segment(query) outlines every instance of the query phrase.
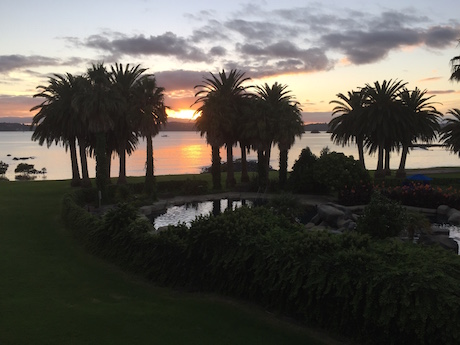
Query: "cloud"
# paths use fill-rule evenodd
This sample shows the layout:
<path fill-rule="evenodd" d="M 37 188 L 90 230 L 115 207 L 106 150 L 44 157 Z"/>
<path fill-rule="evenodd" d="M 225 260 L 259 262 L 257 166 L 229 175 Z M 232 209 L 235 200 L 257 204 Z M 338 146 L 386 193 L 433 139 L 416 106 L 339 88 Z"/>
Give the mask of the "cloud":
<path fill-rule="evenodd" d="M 111 53 L 115 55 L 128 55 L 132 56 L 145 55 L 154 55 L 170 57 L 174 57 L 182 61 L 186 61 L 197 62 L 206 61 L 207 55 L 199 48 L 192 45 L 185 39 L 171 32 L 167 32 L 161 35 L 148 37 L 141 35 L 130 37 L 117 38 L 111 39 L 106 36 L 100 35 L 94 35 L 87 38 L 86 43 L 86 47 L 94 48 Z"/>
<path fill-rule="evenodd" d="M 451 94 L 460 93 L 459 91 L 451 90 L 431 90 L 427 91 L 427 94 L 435 94 L 433 95 L 440 94 Z"/>
<path fill-rule="evenodd" d="M 425 78 L 420 80 L 420 82 L 425 82 L 436 81 L 441 80 L 444 78 L 442 77 L 428 77 L 430 78 Z"/>
<path fill-rule="evenodd" d="M 193 90 L 194 86 L 201 83 L 204 77 L 208 77 L 210 75 L 209 72 L 201 71 L 179 70 L 172 70 L 168 71 L 164 71 L 156 73 L 155 74 L 158 84 L 166 89 L 166 92 L 176 91 L 183 90 Z"/>
<path fill-rule="evenodd" d="M 35 99 L 31 96 L 23 96 L 25 95 L 18 96 L 4 95 L 0 95 L 0 118 L 5 117 L 24 117 L 34 115 L 34 114 L 30 112 L 31 108 L 41 103 L 41 100 L 35 98 Z"/>
<path fill-rule="evenodd" d="M 14 55 L 4 55 L 0 57 L 0 72 L 8 72 L 24 68 L 28 68 L 46 66 L 50 66 L 60 64 L 60 60 L 52 58 L 42 56 L 32 55 L 34 56 Z"/>

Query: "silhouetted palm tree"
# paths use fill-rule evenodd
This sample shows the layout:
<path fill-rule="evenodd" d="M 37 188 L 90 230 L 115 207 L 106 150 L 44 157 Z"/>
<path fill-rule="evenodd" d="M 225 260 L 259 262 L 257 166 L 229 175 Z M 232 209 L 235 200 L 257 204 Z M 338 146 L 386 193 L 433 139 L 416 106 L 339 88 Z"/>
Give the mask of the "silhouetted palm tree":
<path fill-rule="evenodd" d="M 366 131 L 368 135 L 367 140 L 367 144 L 370 152 L 378 151 L 378 162 L 375 177 L 380 178 L 390 173 L 390 153 L 395 147 L 399 147 L 405 131 L 404 122 L 405 118 L 401 116 L 402 112 L 402 103 L 399 98 L 399 94 L 406 84 L 401 81 L 384 80 L 382 84 L 374 81 L 374 85 L 367 84 L 363 90 L 365 93 L 365 107 L 368 127 Z"/>
<path fill-rule="evenodd" d="M 360 164 L 365 168 L 364 153 L 364 140 L 366 136 L 366 131 L 367 119 L 364 118 L 366 114 L 364 110 L 364 102 L 365 92 L 361 91 L 349 91 L 346 97 L 342 92 L 336 95 L 341 100 L 334 100 L 329 103 L 336 104 L 331 115 L 341 114 L 329 121 L 329 126 L 331 133 L 331 138 L 336 144 L 347 145 L 353 142 L 357 145 Z"/>
<path fill-rule="evenodd" d="M 399 96 L 403 105 L 403 111 L 402 115 L 406 119 L 403 132 L 404 136 L 401 141 L 402 147 L 401 161 L 396 176 L 401 178 L 406 176 L 405 167 L 407 156 L 409 152 L 409 147 L 414 144 L 415 141 L 420 140 L 424 142 L 430 142 L 435 139 L 440 128 L 439 123 L 439 117 L 443 115 L 432 105 L 435 103 L 429 101 L 434 95 L 426 97 L 426 90 L 422 91 L 417 88 L 411 92 L 405 87 Z"/>
<path fill-rule="evenodd" d="M 123 65 L 116 63 L 115 66 L 111 66 L 111 71 L 110 78 L 113 88 L 121 102 L 117 110 L 114 114 L 114 136 L 116 148 L 119 158 L 119 171 L 118 184 L 126 184 L 126 153 L 131 154 L 134 150 L 137 144 L 137 140 L 135 124 L 135 118 L 138 108 L 135 103 L 134 90 L 136 84 L 140 79 L 146 70 L 139 65 L 131 67 L 128 63 L 123 69 Z"/>
<path fill-rule="evenodd" d="M 96 181 L 98 189 L 103 192 L 109 181 L 110 174 L 107 153 L 107 140 L 106 136 L 108 131 L 114 129 L 113 115 L 117 110 L 122 102 L 113 91 L 108 72 L 103 64 L 98 64 L 94 64 L 87 71 L 87 75 L 88 83 L 85 88 L 81 89 L 75 100 L 75 103 L 90 133 L 94 134 L 96 139 L 95 153 L 96 159 Z"/>
<path fill-rule="evenodd" d="M 41 85 L 36 88 L 42 90 L 32 97 L 41 97 L 45 99 L 42 103 L 32 108 L 31 111 L 40 110 L 33 118 L 32 124 L 35 128 L 31 140 L 38 141 L 41 146 L 45 141 L 48 147 L 53 143 L 62 142 L 66 149 L 69 148 L 71 158 L 72 174 L 71 186 L 77 186 L 81 184 L 77 158 L 76 141 L 78 130 L 81 126 L 79 123 L 80 119 L 76 110 L 72 105 L 72 101 L 75 94 L 75 77 L 68 73 L 63 76 L 56 74 L 49 78 L 49 83 L 46 87 Z"/>
<path fill-rule="evenodd" d="M 244 77 L 244 72 L 233 69 L 227 74 L 224 70 L 217 75 L 210 73 L 211 77 L 203 79 L 203 83 L 195 86 L 199 90 L 195 95 L 197 99 L 194 104 L 200 103 L 205 107 L 197 112 L 204 110 L 207 112 L 206 118 L 202 119 L 197 118 L 198 123 L 206 121 L 210 121 L 213 125 L 199 125 L 201 129 L 209 130 L 219 132 L 217 133 L 210 133 L 210 138 L 222 138 L 227 150 L 227 176 L 226 185 L 231 188 L 236 182 L 234 177 L 233 160 L 233 145 L 237 143 L 238 115 L 241 110 L 241 99 L 247 96 L 246 90 L 251 86 L 242 86 L 249 78 Z M 216 139 L 212 141 L 217 143 Z M 214 151 L 217 148 L 213 147 Z"/>
<path fill-rule="evenodd" d="M 452 73 L 450 79 L 450 80 L 459 82 L 460 80 L 460 55 L 458 55 L 451 59 L 450 61 L 452 69 L 451 71 Z M 459 42 L 460 44 L 460 39 Z"/>
<path fill-rule="evenodd" d="M 456 108 L 454 109 L 450 109 L 447 114 L 451 115 L 455 118 L 447 118 L 447 124 L 441 130 L 441 134 L 440 138 L 444 145 L 446 145 L 449 150 L 460 155 L 460 109 Z"/>
<path fill-rule="evenodd" d="M 140 135 L 146 139 L 146 166 L 145 189 L 146 193 L 150 195 L 153 193 L 155 184 L 154 173 L 153 150 L 153 137 L 157 135 L 162 126 L 166 124 L 167 120 L 166 107 L 164 103 L 164 88 L 157 86 L 154 75 L 144 75 L 135 85 L 135 104 L 138 110 L 137 117 L 137 129 Z"/>

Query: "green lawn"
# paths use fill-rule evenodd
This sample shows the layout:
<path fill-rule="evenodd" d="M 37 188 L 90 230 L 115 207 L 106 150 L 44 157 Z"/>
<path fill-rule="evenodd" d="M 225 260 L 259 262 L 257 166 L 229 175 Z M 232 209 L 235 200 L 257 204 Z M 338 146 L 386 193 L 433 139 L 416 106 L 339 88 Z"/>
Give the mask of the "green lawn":
<path fill-rule="evenodd" d="M 0 182 L 0 345 L 103 344 L 309 344 L 338 344 L 322 334 L 314 336 L 328 342 L 314 340 L 312 332 L 281 321 L 259 309 L 217 297 L 192 294 L 156 287 L 122 272 L 115 267 L 85 253 L 62 226 L 60 219 L 60 203 L 62 195 L 70 189 L 68 181 Z"/>

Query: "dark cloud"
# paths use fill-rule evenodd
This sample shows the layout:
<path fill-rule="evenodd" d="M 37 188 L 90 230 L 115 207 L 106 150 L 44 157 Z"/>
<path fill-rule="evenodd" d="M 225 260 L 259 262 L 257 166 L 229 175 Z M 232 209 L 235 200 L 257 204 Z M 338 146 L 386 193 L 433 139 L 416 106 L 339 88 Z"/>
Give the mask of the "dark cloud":
<path fill-rule="evenodd" d="M 159 72 L 155 74 L 158 84 L 159 85 L 165 88 L 167 92 L 179 90 L 193 90 L 194 86 L 201 83 L 204 77 L 208 77 L 210 75 L 209 72 L 196 71 L 180 70 L 174 70 L 168 71 Z"/>
<path fill-rule="evenodd" d="M 439 26 L 435 26 L 429 28 L 424 34 L 424 41 L 427 46 L 433 48 L 443 48 L 451 45 L 457 40 L 460 35 L 460 27 Z"/>
<path fill-rule="evenodd" d="M 195 62 L 206 61 L 207 57 L 201 49 L 192 45 L 185 39 L 171 32 L 167 32 L 161 35 L 145 37 L 144 35 L 112 39 L 105 36 L 98 35 L 90 36 L 86 42 L 86 46 L 109 52 L 116 55 L 129 55 L 133 56 L 140 55 L 156 55 L 161 56 L 174 57 L 182 61 L 191 61 Z"/>
<path fill-rule="evenodd" d="M 210 52 L 211 55 L 216 56 L 225 56 L 227 52 L 227 51 L 224 47 L 220 46 L 215 46 L 211 48 L 209 52 Z"/>
<path fill-rule="evenodd" d="M 61 64 L 60 60 L 52 58 L 42 56 L 38 56 L 34 55 L 35 56 L 13 55 L 4 55 L 0 57 L 0 72 L 7 72 L 18 69 L 27 68 L 46 66 Z"/>

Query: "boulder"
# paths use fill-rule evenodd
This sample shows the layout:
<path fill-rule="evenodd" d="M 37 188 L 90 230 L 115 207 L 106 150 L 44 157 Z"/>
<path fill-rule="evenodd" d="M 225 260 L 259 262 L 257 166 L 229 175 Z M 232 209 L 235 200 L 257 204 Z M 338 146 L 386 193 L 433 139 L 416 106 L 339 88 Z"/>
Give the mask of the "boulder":
<path fill-rule="evenodd" d="M 321 204 L 323 205 L 319 205 L 317 210 L 318 212 L 319 217 L 330 226 L 334 228 L 338 228 L 338 221 L 344 219 L 345 217 L 345 212 L 330 204 Z"/>
<path fill-rule="evenodd" d="M 459 247 L 457 242 L 453 239 L 448 236 L 444 235 L 422 235 L 419 240 L 419 243 L 421 243 L 429 245 L 433 245 L 437 244 L 441 246 L 443 248 L 451 251 L 458 255 L 458 251 Z"/>
<path fill-rule="evenodd" d="M 460 225 L 460 211 L 454 209 L 450 209 L 452 210 L 449 212 L 448 220 L 446 221 L 450 224 L 455 225 L 457 226 Z"/>

